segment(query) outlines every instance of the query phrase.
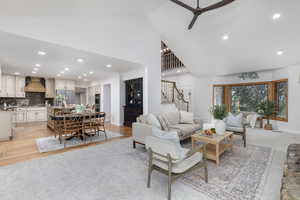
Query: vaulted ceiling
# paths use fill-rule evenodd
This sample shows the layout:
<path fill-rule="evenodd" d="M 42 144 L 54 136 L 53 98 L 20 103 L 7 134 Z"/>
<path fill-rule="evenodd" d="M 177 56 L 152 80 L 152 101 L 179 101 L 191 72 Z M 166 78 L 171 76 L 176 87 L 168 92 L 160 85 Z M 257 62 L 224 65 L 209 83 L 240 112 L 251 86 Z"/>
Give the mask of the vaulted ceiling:
<path fill-rule="evenodd" d="M 155 40 L 149 39 L 156 34 L 163 39 L 175 53 L 185 64 L 190 71 L 200 76 L 209 75 L 239 73 L 237 72 L 262 70 L 282 67 L 295 64 L 300 62 L 299 54 L 300 50 L 300 27 L 298 22 L 300 17 L 300 0 L 285 1 L 281 0 L 238 0 L 227 6 L 204 14 L 200 16 L 193 29 L 189 31 L 187 27 L 192 18 L 192 13 L 167 0 L 114 0 L 110 1 L 98 0 L 75 1 L 67 0 L 56 0 L 44 2 L 36 0 L 28 0 L 25 5 L 16 0 L 5 0 L 0 7 L 0 15 L 7 15 L 0 18 L 0 30 L 5 31 L 76 48 L 86 50 L 101 54 L 109 53 L 115 57 L 136 62 L 143 61 L 139 58 L 153 53 L 153 48 L 147 50 Z M 200 6 L 206 6 L 219 0 L 200 0 Z M 279 12 L 282 16 L 277 20 L 273 20 L 272 15 Z M 191 5 L 196 5 L 196 0 L 181 0 Z M 222 40 L 223 35 L 228 35 L 228 40 Z M 27 15 L 27 17 L 15 17 L 15 15 Z M 283 51 L 283 55 L 277 55 L 277 51 Z M 156 49 L 159 53 L 159 42 Z"/>

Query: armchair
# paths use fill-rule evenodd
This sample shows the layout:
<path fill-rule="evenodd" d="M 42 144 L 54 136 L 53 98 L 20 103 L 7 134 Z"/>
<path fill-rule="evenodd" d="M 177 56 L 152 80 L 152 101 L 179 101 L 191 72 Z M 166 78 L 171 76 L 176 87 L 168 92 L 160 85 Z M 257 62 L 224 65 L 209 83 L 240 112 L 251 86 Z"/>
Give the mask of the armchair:
<path fill-rule="evenodd" d="M 189 149 L 181 148 L 177 134 L 173 134 L 177 136 L 177 143 L 176 138 L 169 140 L 153 136 L 146 136 L 146 147 L 148 150 L 149 155 L 148 172 L 148 179 L 147 186 L 149 189 L 151 182 L 151 174 L 154 169 L 168 176 L 168 200 L 171 200 L 171 183 L 182 174 L 187 172 L 198 167 L 204 167 L 204 177 L 206 184 L 208 181 L 208 174 L 206 162 L 206 157 L 205 144 L 202 148 L 202 153 L 200 153 L 200 149 L 194 149 L 190 151 Z"/>

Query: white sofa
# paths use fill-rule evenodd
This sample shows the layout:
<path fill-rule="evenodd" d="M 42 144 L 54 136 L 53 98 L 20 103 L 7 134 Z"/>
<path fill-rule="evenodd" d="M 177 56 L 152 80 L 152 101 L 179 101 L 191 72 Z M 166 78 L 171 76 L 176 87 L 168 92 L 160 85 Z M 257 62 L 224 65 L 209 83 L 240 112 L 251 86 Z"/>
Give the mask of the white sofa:
<path fill-rule="evenodd" d="M 167 132 L 173 132 L 179 136 L 180 140 L 184 140 L 188 138 L 197 131 L 202 129 L 202 122 L 193 118 L 188 122 L 184 121 L 184 123 L 182 122 L 182 118 L 183 112 L 176 109 L 174 109 L 162 113 L 156 116 L 152 114 L 144 115 L 137 118 L 137 122 L 132 125 L 133 142 L 133 146 L 135 149 L 136 143 L 141 144 L 145 144 L 145 140 L 147 136 L 151 136 L 153 132 L 157 128 Z M 193 115 L 192 113 L 188 113 L 190 119 Z"/>

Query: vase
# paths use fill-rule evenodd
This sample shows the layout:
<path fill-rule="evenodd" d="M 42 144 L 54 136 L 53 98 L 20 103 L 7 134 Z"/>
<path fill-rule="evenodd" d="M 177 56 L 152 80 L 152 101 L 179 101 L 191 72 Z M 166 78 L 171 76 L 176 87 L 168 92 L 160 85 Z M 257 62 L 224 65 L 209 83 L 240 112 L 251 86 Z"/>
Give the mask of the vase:
<path fill-rule="evenodd" d="M 223 135 L 225 133 L 226 129 L 226 123 L 222 120 L 216 120 L 215 124 L 216 134 L 219 135 Z"/>

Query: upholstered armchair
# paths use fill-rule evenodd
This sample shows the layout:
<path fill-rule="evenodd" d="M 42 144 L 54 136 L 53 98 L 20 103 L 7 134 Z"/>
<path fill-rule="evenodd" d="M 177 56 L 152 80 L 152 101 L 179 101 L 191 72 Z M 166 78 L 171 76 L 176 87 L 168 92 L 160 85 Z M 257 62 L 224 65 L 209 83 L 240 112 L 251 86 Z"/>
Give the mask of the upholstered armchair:
<path fill-rule="evenodd" d="M 179 141 L 177 134 L 173 134 L 177 136 L 172 139 L 164 139 L 154 136 L 146 136 L 146 147 L 149 153 L 148 179 L 147 187 L 149 188 L 151 183 L 151 174 L 154 169 L 168 176 L 168 200 L 171 200 L 171 183 L 182 174 L 197 167 L 204 167 L 204 178 L 207 183 L 208 181 L 208 175 L 206 162 L 205 149 L 205 144 L 202 148 L 202 153 L 199 153 L 200 149 L 189 150 L 181 147 Z"/>
<path fill-rule="evenodd" d="M 247 119 L 247 115 L 243 113 L 240 113 L 236 115 L 234 115 L 231 113 L 229 113 L 228 117 L 224 120 L 226 124 L 226 130 L 229 131 L 233 132 L 235 135 L 239 135 L 242 136 L 243 141 L 244 145 L 245 148 L 246 146 L 246 127 L 249 126 L 249 123 Z"/>

